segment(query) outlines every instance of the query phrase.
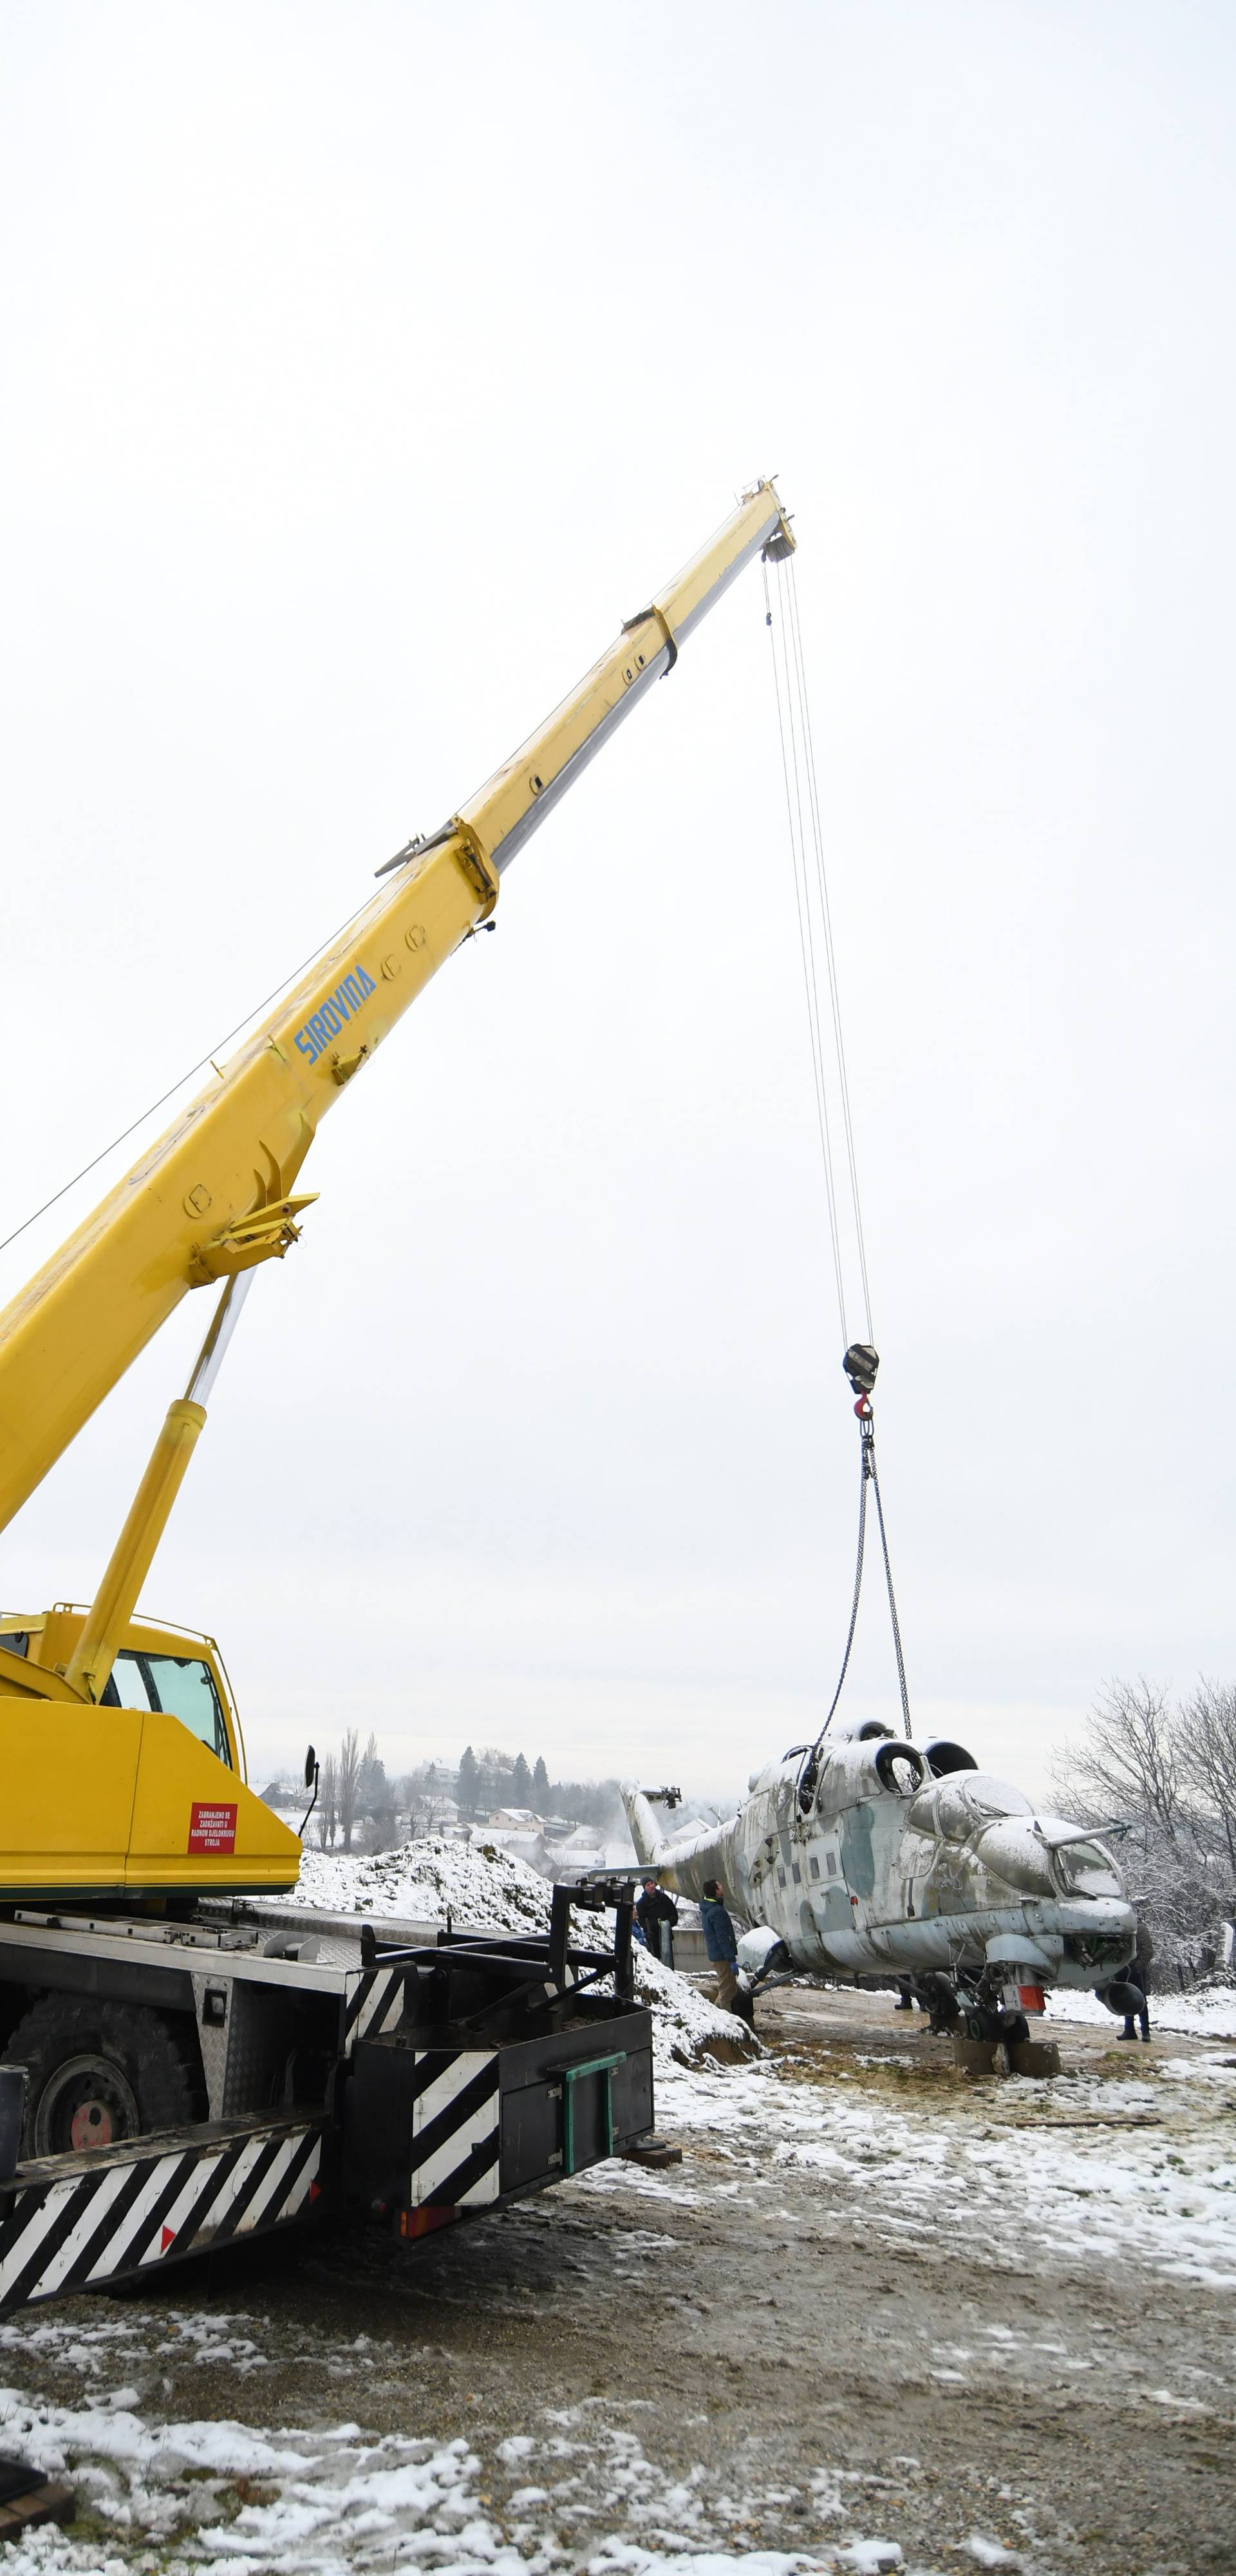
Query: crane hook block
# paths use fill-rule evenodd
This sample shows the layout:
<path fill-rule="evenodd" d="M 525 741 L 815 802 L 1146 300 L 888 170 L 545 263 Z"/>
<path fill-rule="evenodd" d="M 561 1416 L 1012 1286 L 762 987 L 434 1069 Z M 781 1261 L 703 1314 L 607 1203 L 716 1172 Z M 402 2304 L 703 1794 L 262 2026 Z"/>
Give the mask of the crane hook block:
<path fill-rule="evenodd" d="M 847 1349 L 842 1365 L 855 1396 L 866 1397 L 873 1391 L 879 1367 L 878 1352 L 870 1345 L 854 1344 Z"/>

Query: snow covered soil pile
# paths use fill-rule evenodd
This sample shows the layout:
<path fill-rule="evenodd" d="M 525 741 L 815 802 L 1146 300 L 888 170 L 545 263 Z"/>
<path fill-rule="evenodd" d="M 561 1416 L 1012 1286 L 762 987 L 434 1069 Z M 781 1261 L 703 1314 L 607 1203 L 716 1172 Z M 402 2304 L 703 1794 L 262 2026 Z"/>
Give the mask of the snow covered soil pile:
<path fill-rule="evenodd" d="M 441 1923 L 449 1910 L 458 1926 L 528 1931 L 549 1925 L 551 1884 L 522 1860 L 496 1846 L 426 1837 L 373 1857 L 304 1848 L 297 1890 L 279 1901 L 340 1913 L 362 1913 Z"/>
<path fill-rule="evenodd" d="M 279 1900 L 334 1912 L 441 1923 L 449 1909 L 457 1926 L 527 1931 L 549 1926 L 551 1883 L 521 1860 L 496 1846 L 430 1838 L 372 1858 L 306 1849 L 295 1896 Z M 635 1955 L 637 1997 L 654 2016 L 654 2061 L 657 2068 L 698 2065 L 711 2050 L 724 2057 L 761 2054 L 759 2041 L 732 2015 L 717 2008 L 684 1979 L 637 1945 Z M 590 1932 L 613 1918 L 576 1916 L 576 1928 L 591 1947 Z"/>
<path fill-rule="evenodd" d="M 635 1952 L 635 1979 L 637 1999 L 653 2012 L 654 2066 L 658 2081 L 675 2067 L 692 2067 L 731 2060 L 736 2056 L 763 2056 L 763 2043 L 734 2015 L 716 2006 L 678 1973 L 665 1967 L 645 1949 L 638 1946 Z"/>

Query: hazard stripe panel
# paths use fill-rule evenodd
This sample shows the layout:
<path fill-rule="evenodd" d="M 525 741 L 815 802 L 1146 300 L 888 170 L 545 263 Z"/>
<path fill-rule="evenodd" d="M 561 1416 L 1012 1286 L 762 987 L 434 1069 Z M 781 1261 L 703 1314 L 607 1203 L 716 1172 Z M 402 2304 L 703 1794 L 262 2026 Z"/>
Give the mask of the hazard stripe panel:
<path fill-rule="evenodd" d="M 319 2194 L 324 2124 L 284 2123 L 204 2138 L 196 2145 L 127 2142 L 113 2153 L 100 2149 L 74 2160 L 74 2170 L 60 2179 L 21 2178 L 0 2197 L 0 2312 L 145 2270 L 165 2260 L 248 2234 L 263 2233 L 303 2215 Z"/>
<path fill-rule="evenodd" d="M 417 2055 L 416 2073 L 420 2088 L 413 2103 L 413 2131 L 409 2198 L 411 2205 L 481 2205 L 496 2200 L 499 2194 L 499 2063 L 496 2051 L 461 2051 L 452 2057 L 436 2051 Z"/>
<path fill-rule="evenodd" d="M 346 2054 L 350 2054 L 355 2042 L 362 2037 L 375 2038 L 394 2029 L 402 2016 L 404 2004 L 405 1970 L 390 1971 L 369 1970 L 348 1974 L 345 1978 L 345 1998 L 343 2019 Z"/>

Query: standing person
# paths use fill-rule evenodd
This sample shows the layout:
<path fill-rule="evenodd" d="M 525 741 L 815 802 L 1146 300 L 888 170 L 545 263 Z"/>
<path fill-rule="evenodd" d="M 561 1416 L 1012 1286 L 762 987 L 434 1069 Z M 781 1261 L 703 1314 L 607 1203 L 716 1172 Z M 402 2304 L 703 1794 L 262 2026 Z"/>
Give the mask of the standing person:
<path fill-rule="evenodd" d="M 667 1891 L 660 1889 L 655 1875 L 647 1874 L 643 1882 L 643 1891 L 636 1904 L 635 1913 L 647 1946 L 655 1956 L 666 1964 L 672 1964 L 671 1945 L 667 1935 L 679 1921 L 677 1907 Z"/>
<path fill-rule="evenodd" d="M 1135 2023 L 1139 2025 L 1141 2042 L 1150 2043 L 1150 2022 L 1147 1998 L 1155 1947 L 1147 1926 L 1143 1920 L 1139 1919 L 1134 1960 L 1132 1964 L 1130 1981 L 1135 1982 L 1142 1995 L 1140 2013 L 1125 2016 L 1121 2038 L 1128 2041 L 1135 2038 Z"/>
<path fill-rule="evenodd" d="M 737 1943 L 732 1921 L 725 1905 L 722 1884 L 713 1877 L 704 1883 L 700 1909 L 701 1923 L 707 1955 L 716 1967 L 715 2001 L 723 2009 L 736 2010 L 740 1991 L 736 1974 Z"/>

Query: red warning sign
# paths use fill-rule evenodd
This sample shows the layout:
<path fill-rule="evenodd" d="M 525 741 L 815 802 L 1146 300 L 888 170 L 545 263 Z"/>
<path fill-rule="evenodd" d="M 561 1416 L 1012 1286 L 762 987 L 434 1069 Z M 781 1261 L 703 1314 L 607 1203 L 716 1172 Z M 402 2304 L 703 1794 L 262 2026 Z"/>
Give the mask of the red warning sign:
<path fill-rule="evenodd" d="M 210 1804 L 194 1801 L 192 1805 L 187 1846 L 188 1853 L 234 1854 L 238 1810 L 236 1804 Z"/>

